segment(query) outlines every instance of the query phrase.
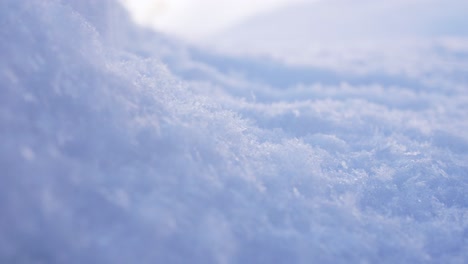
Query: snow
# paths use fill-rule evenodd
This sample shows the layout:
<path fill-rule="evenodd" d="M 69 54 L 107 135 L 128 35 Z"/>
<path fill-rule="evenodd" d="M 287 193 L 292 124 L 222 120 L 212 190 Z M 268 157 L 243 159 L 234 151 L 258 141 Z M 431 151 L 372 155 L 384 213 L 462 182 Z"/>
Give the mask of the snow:
<path fill-rule="evenodd" d="M 202 41 L 208 37 L 233 26 L 250 17 L 277 9 L 287 4 L 296 3 L 315 0 L 238 0 L 236 1 L 226 0 L 142 0 L 119 0 L 128 9 L 136 22 L 141 25 L 154 28 L 162 32 L 166 32 L 184 39 L 192 41 Z"/>
<path fill-rule="evenodd" d="M 221 51 L 239 54 L 265 53 L 294 64 L 311 65 L 321 67 L 342 68 L 346 66 L 346 72 L 356 68 L 367 71 L 369 67 L 384 67 L 388 62 L 400 67 L 416 66 L 424 68 L 427 63 L 427 50 L 446 43 L 461 41 L 461 45 L 466 48 L 466 38 L 468 34 L 468 22 L 466 18 L 467 2 L 458 0 L 439 1 L 435 0 L 396 0 L 391 2 L 382 0 L 356 0 L 352 2 L 345 0 L 321 0 L 317 1 L 305 1 L 250 18 L 227 30 L 211 37 L 206 45 Z M 416 58 L 422 59 L 425 63 L 413 63 Z M 431 56 L 437 55 L 431 50 Z"/>
<path fill-rule="evenodd" d="M 463 34 L 409 41 L 400 45 L 336 47 L 336 51 L 320 61 L 320 54 L 304 52 L 304 57 L 289 53 L 252 56 L 223 54 L 185 44 L 168 36 L 134 26 L 123 8 L 111 1 L 75 0 L 3 0 L 0 4 L 0 169 L 0 263 L 398 263 L 464 263 L 468 261 L 468 59 L 468 41 Z"/>

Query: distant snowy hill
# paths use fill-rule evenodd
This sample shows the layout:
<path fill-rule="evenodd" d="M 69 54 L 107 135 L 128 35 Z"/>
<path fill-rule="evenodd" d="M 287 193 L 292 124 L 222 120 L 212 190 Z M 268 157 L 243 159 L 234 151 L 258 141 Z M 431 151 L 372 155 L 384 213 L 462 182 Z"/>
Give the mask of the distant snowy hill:
<path fill-rule="evenodd" d="M 348 48 L 325 56 L 296 48 L 297 56 L 237 55 L 231 50 L 226 54 L 188 45 L 176 39 L 133 25 L 122 7 L 112 1 L 76 0 L 2 0 L 0 4 L 0 202 L 0 263 L 467 263 L 468 256 L 468 42 L 462 34 L 448 38 L 429 38 L 429 42 L 408 42 L 404 45 Z"/>
<path fill-rule="evenodd" d="M 231 37 L 243 37 L 258 40 L 262 39 L 269 40 L 278 40 L 282 37 L 291 44 L 306 43 L 312 41 L 320 42 L 326 40 L 346 39 L 357 40 L 364 38 L 375 38 L 412 37 L 424 35 L 428 36 L 441 35 L 468 35 L 466 12 L 468 5 L 465 1 L 453 0 L 444 1 L 430 0 L 409 0 L 405 1 L 399 0 L 389 2 L 380 0 L 359 0 L 351 2 L 346 0 L 324 0 L 292 4 L 284 8 L 273 11 L 260 16 L 254 17 L 229 30 L 226 35 L 234 35 Z"/>
<path fill-rule="evenodd" d="M 305 64 L 322 62 L 328 56 L 344 59 L 339 63 L 347 63 L 349 59 L 357 60 L 370 51 L 378 52 L 395 53 L 394 49 L 409 46 L 416 46 L 415 51 L 420 50 L 419 46 L 432 41 L 436 38 L 453 37 L 468 37 L 468 21 L 465 14 L 468 9 L 468 2 L 457 0 L 442 1 L 432 0 L 406 0 L 387 1 L 359 0 L 355 1 L 339 0 L 324 0 L 296 4 L 249 19 L 225 31 L 210 39 L 210 43 L 216 43 L 213 48 L 238 54 L 262 54 L 273 55 L 289 62 Z M 325 62 L 329 63 L 330 58 Z"/>

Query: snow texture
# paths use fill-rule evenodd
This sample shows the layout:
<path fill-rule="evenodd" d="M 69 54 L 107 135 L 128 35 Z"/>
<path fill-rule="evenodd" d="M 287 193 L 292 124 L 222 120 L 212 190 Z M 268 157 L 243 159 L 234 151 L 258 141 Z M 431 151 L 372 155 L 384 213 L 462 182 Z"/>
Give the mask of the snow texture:
<path fill-rule="evenodd" d="M 468 42 L 464 37 L 439 39 L 359 52 L 336 52 L 336 60 L 309 59 L 310 64 L 291 64 L 265 57 L 227 56 L 192 47 L 170 38 L 132 25 L 124 10 L 112 1 L 76 0 L 1 0 L 0 8 L 0 263 L 468 263 Z M 339 54 L 358 55 L 360 60 L 344 58 Z"/>

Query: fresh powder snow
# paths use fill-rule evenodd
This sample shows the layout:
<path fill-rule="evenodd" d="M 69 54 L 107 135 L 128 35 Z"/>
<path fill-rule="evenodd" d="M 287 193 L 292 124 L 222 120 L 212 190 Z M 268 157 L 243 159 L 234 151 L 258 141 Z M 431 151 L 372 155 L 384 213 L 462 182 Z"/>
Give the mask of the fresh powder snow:
<path fill-rule="evenodd" d="M 118 1 L 73 0 L 1 0 L 0 9 L 0 263 L 391 263 L 468 263 L 468 39 L 463 32 L 451 32 L 446 24 L 436 35 L 411 28 L 410 37 L 391 36 L 371 42 L 333 36 L 323 47 L 311 40 L 288 38 L 288 31 L 281 31 L 277 47 L 274 35 L 268 45 L 249 36 L 260 34 L 271 17 L 245 23 L 245 36 L 232 28 L 230 41 L 240 43 L 238 47 L 211 43 L 193 46 L 177 38 L 135 25 Z"/>

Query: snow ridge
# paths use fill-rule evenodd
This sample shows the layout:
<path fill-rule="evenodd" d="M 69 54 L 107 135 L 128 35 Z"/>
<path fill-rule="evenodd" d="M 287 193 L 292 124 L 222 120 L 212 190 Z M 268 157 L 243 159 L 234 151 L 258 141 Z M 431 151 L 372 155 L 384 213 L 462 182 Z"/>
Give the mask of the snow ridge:
<path fill-rule="evenodd" d="M 466 68 L 468 50 L 463 39 L 438 41 L 419 52 L 433 64 L 417 71 L 393 70 L 394 62 L 387 61 L 381 68 L 358 72 L 322 66 L 295 67 L 260 58 L 228 57 L 188 47 L 169 38 L 131 25 L 121 7 L 107 1 L 5 0 L 0 3 L 0 135 L 2 139 L 0 154 L 0 263 L 240 263 L 462 263 L 468 261 L 468 102 Z M 407 61 L 415 70 L 420 60 Z M 284 74 L 281 79 L 270 78 L 275 72 Z M 121 18 L 115 23 L 109 9 Z"/>

